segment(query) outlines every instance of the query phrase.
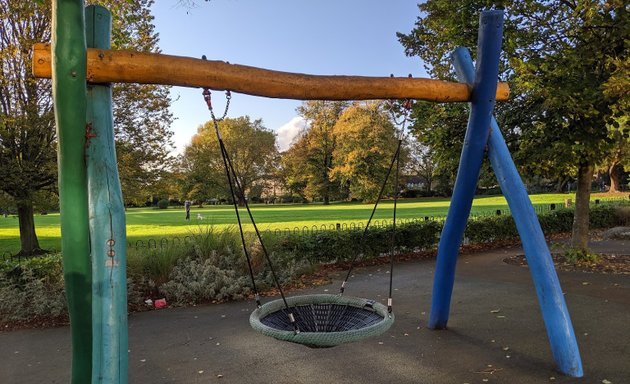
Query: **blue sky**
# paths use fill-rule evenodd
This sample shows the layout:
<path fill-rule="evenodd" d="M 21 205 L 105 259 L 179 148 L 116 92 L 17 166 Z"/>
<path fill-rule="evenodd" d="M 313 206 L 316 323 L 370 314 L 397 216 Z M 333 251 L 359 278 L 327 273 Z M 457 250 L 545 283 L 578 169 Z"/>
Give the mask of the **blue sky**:
<path fill-rule="evenodd" d="M 418 15 L 417 1 L 407 0 L 384 1 L 380 0 L 301 0 L 213 0 L 209 2 L 197 0 L 198 7 L 188 9 L 174 4 L 178 2 L 161 0 L 153 6 L 156 30 L 160 36 L 160 47 L 163 53 L 200 58 L 204 53 L 210 60 L 219 60 L 276 70 L 314 74 L 388 76 L 392 73 L 397 76 L 427 77 L 421 62 L 418 58 L 408 58 L 396 38 L 396 32 L 409 33 Z M 285 149 L 300 123 L 295 110 L 301 101 L 272 99 L 234 94 L 228 116 L 233 117 L 248 115 L 252 120 L 262 118 L 264 126 L 278 132 L 280 148 Z M 172 127 L 177 151 L 181 151 L 195 133 L 198 126 L 210 119 L 199 89 L 174 87 L 171 92 L 173 100 L 172 111 L 176 119 Z M 216 109 L 223 109 L 223 94 L 215 91 L 213 101 Z"/>

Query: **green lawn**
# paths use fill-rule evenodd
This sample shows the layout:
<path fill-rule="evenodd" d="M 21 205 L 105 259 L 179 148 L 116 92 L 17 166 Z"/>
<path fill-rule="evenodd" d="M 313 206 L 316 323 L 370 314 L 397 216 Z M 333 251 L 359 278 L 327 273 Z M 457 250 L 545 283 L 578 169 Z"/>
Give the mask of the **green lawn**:
<path fill-rule="evenodd" d="M 128 240 L 132 242 L 142 239 L 157 239 L 176 236 L 182 237 L 198 231 L 200 226 L 212 225 L 218 229 L 237 225 L 233 208 L 227 205 L 218 206 L 192 207 L 190 221 L 184 220 L 185 214 L 183 207 L 164 210 L 145 208 L 129 209 L 126 216 Z M 253 214 L 261 230 L 292 229 L 325 225 L 330 226 L 337 223 L 363 225 L 369 216 L 372 208 L 372 204 L 350 203 L 338 203 L 325 206 L 320 204 L 274 205 L 256 205 L 252 207 Z M 442 217 L 446 215 L 450 200 L 441 198 L 428 198 L 398 201 L 397 217 L 402 219 L 421 218 L 427 216 Z M 36 232 L 42 247 L 48 249 L 60 249 L 59 214 L 35 215 Z M 19 231 L 17 218 L 13 216 L 6 218 L 0 217 L 0 256 L 6 252 L 17 252 L 19 248 Z M 502 196 L 476 197 L 473 204 L 473 215 L 491 214 L 498 209 L 507 210 L 507 203 Z M 534 205 L 548 205 L 552 203 L 560 204 L 567 198 L 575 199 L 573 194 L 543 194 L 530 196 Z M 375 219 L 392 219 L 392 201 L 383 201 L 379 205 Z M 246 211 L 242 212 L 243 221 L 247 222 Z M 198 214 L 203 215 L 203 220 L 196 219 Z"/>

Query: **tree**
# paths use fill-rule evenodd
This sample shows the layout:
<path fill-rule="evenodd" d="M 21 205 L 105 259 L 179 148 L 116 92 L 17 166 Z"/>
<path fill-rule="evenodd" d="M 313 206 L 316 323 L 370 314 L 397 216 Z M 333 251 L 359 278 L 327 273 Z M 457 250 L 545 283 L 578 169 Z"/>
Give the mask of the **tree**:
<path fill-rule="evenodd" d="M 347 185 L 352 197 L 366 201 L 375 201 L 387 174 L 392 158 L 396 151 L 398 143 L 396 132 L 389 115 L 384 109 L 382 102 L 357 102 L 347 108 L 339 118 L 334 127 L 334 134 L 337 144 L 333 152 L 333 165 L 331 171 L 331 177 L 342 185 Z M 392 174 L 390 184 L 394 179 Z M 405 166 L 403 161 L 401 166 Z"/>
<path fill-rule="evenodd" d="M 613 143 L 613 150 L 606 163 L 607 171 L 611 180 L 610 192 L 618 192 L 622 190 L 621 181 L 621 177 L 624 171 L 630 173 L 630 128 L 628 125 L 628 112 L 630 109 L 630 80 L 630 45 L 626 44 L 623 54 L 616 58 L 609 58 L 608 65 L 614 69 L 610 76 L 604 85 L 603 91 L 606 96 L 616 101 L 611 107 L 613 115 L 609 122 L 609 135 Z"/>
<path fill-rule="evenodd" d="M 437 166 L 434 154 L 430 147 L 422 144 L 416 140 L 411 140 L 408 146 L 409 148 L 409 158 L 405 170 L 405 174 L 409 176 L 417 176 L 421 181 L 424 187 L 424 192 L 428 194 L 432 191 L 432 186 L 436 180 L 437 172 Z"/>
<path fill-rule="evenodd" d="M 330 177 L 330 171 L 333 165 L 333 152 L 337 144 L 333 130 L 334 125 L 342 112 L 347 106 L 347 102 L 333 101 L 306 101 L 298 108 L 298 112 L 308 123 L 308 127 L 297 139 L 287 153 L 286 159 L 293 159 L 289 162 L 285 160 L 283 163 L 289 176 L 289 184 L 294 188 L 303 186 L 301 194 L 308 199 L 314 199 L 321 198 L 324 204 L 329 204 L 329 202 L 340 194 L 340 185 Z"/>
<path fill-rule="evenodd" d="M 33 43 L 50 41 L 51 10 L 50 1 L 28 1 L 0 0 L 0 65 L 1 69 L 0 86 L 0 189 L 13 198 L 18 210 L 22 254 L 31 254 L 39 252 L 39 245 L 35 231 L 33 214 L 35 197 L 44 193 L 56 193 L 56 142 L 50 81 L 32 78 L 31 69 L 31 48 Z M 168 109 L 170 102 L 167 87 L 117 84 L 113 86 L 115 131 L 120 172 L 124 194 L 134 199 L 134 194 L 146 194 L 146 187 L 160 178 L 169 165 L 170 138 L 172 134 L 169 130 L 172 117 Z M 112 46 L 119 49 L 129 48 L 156 52 L 158 37 L 153 28 L 150 12 L 152 1 L 142 0 L 120 2 L 111 0 L 90 2 L 108 6 L 113 14 Z"/>
<path fill-rule="evenodd" d="M 308 146 L 308 141 L 306 137 L 307 130 L 303 130 L 296 138 L 290 147 L 284 152 L 280 154 L 280 176 L 285 189 L 292 195 L 299 195 L 303 200 L 307 198 L 305 190 L 308 184 L 309 176 L 307 169 L 309 169 L 307 161 L 309 155 Z"/>
<path fill-rule="evenodd" d="M 32 57 L 31 46 L 37 42 L 48 41 L 50 37 L 51 10 L 48 2 L 43 3 L 8 0 L 0 0 L 0 7 L 0 105 L 0 189 L 14 199 L 18 213 L 21 249 L 19 254 L 30 255 L 42 252 L 35 232 L 33 198 L 38 191 L 54 191 L 56 180 L 56 140 L 50 82 L 33 78 L 30 70 Z"/>
<path fill-rule="evenodd" d="M 170 153 L 173 148 L 171 138 L 173 134 L 170 128 L 173 121 L 173 116 L 169 109 L 171 101 L 169 94 L 170 87 L 161 85 L 117 83 L 112 85 L 114 125 L 119 175 L 124 198 L 126 203 L 142 204 L 151 194 L 175 163 Z M 118 1 L 112 0 L 90 1 L 88 3 L 105 5 L 112 13 L 112 49 L 130 49 L 146 52 L 160 52 L 158 45 L 160 36 L 155 32 L 150 7 L 154 4 L 153 0 Z"/>
<path fill-rule="evenodd" d="M 277 149 L 275 143 L 275 134 L 263 126 L 260 119 L 251 121 L 249 116 L 234 118 L 228 118 L 218 123 L 223 140 L 236 172 L 238 180 L 244 191 L 246 196 L 250 196 L 253 189 L 264 184 L 275 167 L 274 161 L 277 155 Z M 230 194 L 220 150 L 213 122 L 209 121 L 199 128 L 190 145 L 186 146 L 182 159 L 182 171 L 184 175 L 184 192 L 187 198 L 202 201 L 212 198 L 229 198 Z"/>
<path fill-rule="evenodd" d="M 399 38 L 409 55 L 418 55 L 442 78 L 452 77 L 448 64 L 448 54 L 456 45 L 475 46 L 479 10 L 486 6 L 497 5 L 505 8 L 506 14 L 504 41 L 500 69 L 502 79 L 511 81 L 512 101 L 498 104 L 495 113 L 502 127 L 508 129 L 506 136 L 509 145 L 514 149 L 517 138 L 520 150 L 539 157 L 521 156 L 528 160 L 530 169 L 539 167 L 541 175 L 545 173 L 543 167 L 565 173 L 573 167 L 578 180 L 572 245 L 585 252 L 588 236 L 588 204 L 594 167 L 606 157 L 613 147 L 607 128 L 615 115 L 613 106 L 618 105 L 618 95 L 603 92 L 613 73 L 618 73 L 619 63 L 625 61 L 624 41 L 629 23 L 623 1 L 582 1 L 578 0 L 558 1 L 480 1 L 452 2 L 445 0 L 431 0 L 418 6 L 423 16 L 419 17 L 414 29 L 409 35 L 399 34 Z"/>
<path fill-rule="evenodd" d="M 517 8 L 527 21 L 524 25 L 531 33 L 531 23 L 535 22 L 541 33 L 528 37 L 534 43 L 524 49 L 520 56 L 513 59 L 513 64 L 520 83 L 535 107 L 535 116 L 545 123 L 541 131 L 546 145 L 556 147 L 558 155 L 570 160 L 577 168 L 576 208 L 573 225 L 572 246 L 582 252 L 587 252 L 590 192 L 595 167 L 606 159 L 615 146 L 607 129 L 615 113 L 612 108 L 619 100 L 604 93 L 604 87 L 616 69 L 609 62 L 622 56 L 629 26 L 628 14 L 623 1 L 575 1 L 545 2 L 528 7 L 518 3 Z"/>
<path fill-rule="evenodd" d="M 433 172 L 440 182 L 439 189 L 450 194 L 457 172 L 466 126 L 466 115 L 461 104 L 440 104 L 424 102 L 415 102 L 411 114 L 413 118 L 409 128 L 419 145 L 423 145 L 432 156 L 434 167 Z"/>

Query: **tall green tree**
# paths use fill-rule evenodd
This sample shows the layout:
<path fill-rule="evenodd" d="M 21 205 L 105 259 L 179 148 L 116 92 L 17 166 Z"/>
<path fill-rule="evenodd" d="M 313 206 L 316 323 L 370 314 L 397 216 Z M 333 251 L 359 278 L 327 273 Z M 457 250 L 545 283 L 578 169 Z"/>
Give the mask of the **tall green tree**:
<path fill-rule="evenodd" d="M 604 92 L 611 77 L 619 71 L 619 62 L 624 62 L 627 52 L 625 46 L 628 34 L 628 12 L 622 0 L 602 1 L 578 0 L 556 1 L 547 0 L 495 1 L 468 0 L 463 2 L 452 2 L 445 0 L 430 0 L 418 6 L 421 14 L 410 34 L 399 34 L 399 38 L 409 55 L 419 55 L 436 75 L 442 78 L 452 78 L 448 55 L 456 45 L 475 47 L 479 11 L 487 6 L 499 6 L 505 8 L 506 16 L 503 50 L 501 58 L 501 78 L 511 82 L 512 97 L 509 102 L 498 104 L 495 112 L 512 148 L 520 148 L 529 168 L 567 173 L 574 169 L 578 184 L 572 246 L 586 251 L 588 235 L 588 206 L 591 183 L 595 166 L 606 158 L 614 146 L 607 127 L 614 126 L 615 112 L 613 106 L 619 105 L 619 95 Z"/>
<path fill-rule="evenodd" d="M 0 0 L 0 188 L 14 200 L 17 207 L 20 227 L 21 253 L 32 254 L 40 251 L 33 218 L 34 201 L 43 201 L 39 196 L 48 193 L 56 193 L 56 142 L 50 80 L 34 79 L 31 73 L 32 44 L 50 41 L 51 11 L 50 1 L 28 1 Z M 128 199 L 143 201 L 150 186 L 157 181 L 168 168 L 172 134 L 169 130 L 173 118 L 168 109 L 170 103 L 168 88 L 159 86 L 125 85 L 115 84 L 113 88 L 115 129 L 118 156 L 123 192 Z M 120 49 L 127 48 L 145 51 L 157 52 L 158 35 L 154 31 L 150 9 L 153 2 L 148 0 L 119 1 L 110 0 L 87 3 L 104 5 L 113 12 L 113 47 Z"/>
<path fill-rule="evenodd" d="M 606 163 L 606 168 L 611 180 L 610 192 L 619 192 L 623 188 L 621 179 L 623 172 L 630 172 L 630 128 L 629 123 L 630 117 L 628 113 L 630 109 L 630 44 L 626 44 L 624 50 L 623 54 L 616 58 L 609 58 L 608 65 L 614 68 L 604 87 L 603 91 L 606 96 L 616 101 L 611 107 L 613 114 L 609 124 L 609 135 L 613 143 L 613 149 Z M 628 31 L 626 35 L 630 34 L 630 26 L 627 26 Z"/>
<path fill-rule="evenodd" d="M 348 103 L 337 101 L 306 101 L 296 111 L 307 121 L 308 127 L 296 140 L 286 157 L 293 160 L 284 162 L 286 170 L 291 176 L 291 185 L 295 187 L 303 185 L 302 194 L 309 199 L 322 199 L 323 203 L 327 204 L 340 194 L 340 184 L 331 178 L 330 172 L 333 165 L 333 153 L 337 144 L 333 129 L 343 110 L 347 107 Z"/>
<path fill-rule="evenodd" d="M 615 123 L 613 106 L 618 104 L 618 98 L 604 92 L 606 84 L 617 69 L 612 63 L 623 56 L 630 23 L 625 1 L 565 1 L 557 3 L 547 2 L 534 4 L 530 9 L 519 3 L 517 10 L 530 22 L 523 27 L 531 32 L 531 23 L 535 22 L 542 34 L 528 37 L 534 43 L 512 61 L 520 83 L 535 107 L 531 115 L 545 122 L 541 132 L 547 148 L 552 144 L 557 150 L 553 155 L 569 159 L 577 168 L 576 210 L 574 218 L 572 244 L 578 250 L 587 251 L 590 191 L 595 168 L 609 157 L 615 146 L 609 130 L 610 125 Z M 534 48 L 539 45 L 544 45 L 544 50 Z"/>
<path fill-rule="evenodd" d="M 411 139 L 407 146 L 409 150 L 409 157 L 404 171 L 406 176 L 411 177 L 418 177 L 424 186 L 423 191 L 428 195 L 432 190 L 433 185 L 437 180 L 437 165 L 433 151 L 427 146 L 420 143 L 416 140 Z"/>
<path fill-rule="evenodd" d="M 115 83 L 112 87 L 114 125 L 119 173 L 125 203 L 143 204 L 159 185 L 161 179 L 166 178 L 174 164 L 171 152 L 173 148 L 171 127 L 173 116 L 169 109 L 171 101 L 169 93 L 170 87 L 161 85 L 143 84 Z M 152 0 L 117 1 L 113 0 L 88 1 L 87 3 L 105 5 L 112 13 L 112 49 L 130 49 L 145 52 L 159 53 L 159 36 L 153 24 L 154 17 L 151 13 Z"/>
<path fill-rule="evenodd" d="M 348 186 L 351 197 L 366 201 L 375 201 L 387 174 L 392 158 L 396 151 L 398 143 L 396 131 L 388 113 L 383 107 L 383 102 L 356 102 L 344 111 L 334 126 L 334 133 L 337 144 L 333 152 L 333 165 L 331 169 L 331 178 L 338 181 L 342 185 Z M 402 160 L 401 168 L 406 162 Z M 390 184 L 394 177 L 390 176 Z"/>
<path fill-rule="evenodd" d="M 234 118 L 227 118 L 219 123 L 219 129 L 241 185 L 247 197 L 251 197 L 256 188 L 261 186 L 271 179 L 270 175 L 274 172 L 277 150 L 274 133 L 263 126 L 260 119 L 252 121 L 248 116 Z M 198 128 L 197 134 L 192 137 L 191 144 L 186 147 L 182 156 L 183 189 L 186 198 L 202 201 L 212 198 L 231 198 L 220 150 L 213 122 L 209 121 Z"/>
<path fill-rule="evenodd" d="M 0 0 L 0 7 L 0 189 L 14 200 L 17 207 L 20 233 L 21 254 L 29 255 L 41 252 L 35 230 L 33 201 L 36 193 L 43 190 L 54 191 L 56 180 L 56 141 L 50 81 L 35 79 L 30 72 L 32 55 L 31 46 L 37 42 L 48 41 L 50 37 L 51 10 L 49 2 L 40 3 L 11 0 Z"/>
<path fill-rule="evenodd" d="M 292 144 L 287 150 L 280 154 L 279 168 L 280 172 L 280 177 L 285 190 L 292 196 L 298 196 L 303 199 L 307 199 L 306 190 L 309 180 L 307 160 L 309 156 L 309 150 L 308 141 L 305 136 L 308 133 L 306 129 L 300 132 Z"/>

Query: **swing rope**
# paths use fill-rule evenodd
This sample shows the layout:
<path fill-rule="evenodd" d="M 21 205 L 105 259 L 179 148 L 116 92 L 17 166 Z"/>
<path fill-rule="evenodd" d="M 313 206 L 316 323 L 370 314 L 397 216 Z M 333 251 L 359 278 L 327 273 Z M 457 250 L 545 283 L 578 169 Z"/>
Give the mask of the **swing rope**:
<path fill-rule="evenodd" d="M 402 123 L 398 123 L 393 115 L 394 122 L 401 127 L 398 137 L 397 147 L 391 161 L 386 175 L 379 192 L 378 196 L 362 234 L 362 239 L 366 236 L 379 203 L 382 198 L 394 165 L 396 165 L 394 188 L 393 210 L 392 231 L 390 237 L 390 265 L 389 288 L 387 307 L 389 315 L 393 312 L 393 274 L 395 257 L 396 231 L 396 220 L 397 202 L 399 195 L 400 154 L 404 136 L 405 126 L 408 120 L 409 112 L 411 108 L 411 100 L 407 99 L 403 106 L 404 110 Z M 348 280 L 352 272 L 357 259 L 360 253 L 356 252 L 351 261 L 350 266 L 340 288 L 339 295 L 343 295 Z M 365 244 L 362 240 L 361 244 Z"/>
<path fill-rule="evenodd" d="M 381 334 L 389 328 L 395 319 L 392 309 L 392 288 L 396 219 L 396 202 L 398 195 L 398 175 L 400 167 L 400 155 L 403 139 L 399 137 L 395 155 L 388 169 L 387 176 L 382 186 L 375 206 L 363 234 L 366 234 L 393 168 L 396 162 L 396 188 L 394 200 L 394 223 L 391 241 L 390 277 L 388 307 L 373 300 L 342 296 L 343 289 L 349 277 L 357 255 L 354 256 L 351 268 L 342 285 L 341 293 L 337 295 L 313 295 L 286 297 L 277 277 L 272 261 L 253 216 L 246 198 L 244 190 L 221 134 L 219 124 L 227 115 L 231 98 L 230 90 L 226 91 L 226 108 L 220 119 L 215 116 L 209 88 L 203 88 L 203 96 L 211 115 L 221 154 L 233 204 L 237 219 L 243 251 L 247 260 L 252 287 L 255 295 L 257 308 L 250 316 L 251 327 L 268 336 L 313 347 L 328 347 Z M 238 201 L 243 202 L 276 286 L 282 299 L 261 305 L 259 292 L 256 286 L 251 256 L 246 243 L 241 215 Z"/>
<path fill-rule="evenodd" d="M 278 289 L 287 312 L 287 315 L 295 333 L 299 333 L 295 318 L 288 304 L 283 290 L 280 284 L 267 249 L 251 212 L 250 208 L 228 152 L 221 135 L 218 123 L 224 119 L 227 115 L 231 95 L 230 90 L 226 91 L 226 108 L 222 117 L 218 120 L 214 113 L 211 97 L 211 93 L 208 88 L 204 88 L 202 93 L 207 106 L 210 112 L 220 148 L 225 171 L 229 186 L 234 209 L 236 214 L 239 231 L 244 253 L 246 257 L 253 290 L 254 290 L 257 307 L 261 307 L 260 297 L 255 282 L 251 258 L 247 249 L 237 198 L 241 200 L 244 204 L 269 268 L 275 285 Z M 236 185 L 236 193 L 234 187 Z"/>

